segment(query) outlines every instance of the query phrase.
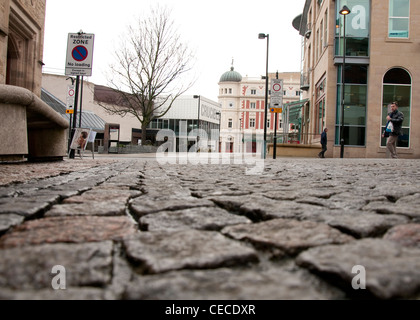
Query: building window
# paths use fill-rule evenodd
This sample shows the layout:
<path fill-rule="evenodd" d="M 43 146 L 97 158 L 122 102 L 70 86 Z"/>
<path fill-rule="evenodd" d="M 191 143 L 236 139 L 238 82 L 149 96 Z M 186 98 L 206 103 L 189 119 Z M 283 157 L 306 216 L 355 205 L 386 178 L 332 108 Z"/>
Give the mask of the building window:
<path fill-rule="evenodd" d="M 315 58 L 315 62 L 318 61 L 319 56 L 320 38 L 320 33 L 318 28 L 316 34 L 315 56 L 316 54 Z"/>
<path fill-rule="evenodd" d="M 250 109 L 256 109 L 256 103 L 255 102 L 251 102 L 250 105 Z"/>
<path fill-rule="evenodd" d="M 229 88 L 229 94 L 232 94 L 232 90 L 233 89 Z"/>
<path fill-rule="evenodd" d="M 233 128 L 233 119 L 229 119 L 228 122 L 228 127 L 229 129 Z"/>
<path fill-rule="evenodd" d="M 256 120 L 254 119 L 250 119 L 250 123 L 249 127 L 251 128 L 255 128 Z"/>
<path fill-rule="evenodd" d="M 301 92 L 300 91 L 296 91 L 296 95 L 295 93 L 296 96 L 300 96 Z"/>
<path fill-rule="evenodd" d="M 323 36 L 324 34 L 323 19 L 320 24 L 320 39 L 319 44 L 320 54 L 319 52 L 320 57 L 322 56 L 324 45 L 324 41 Z"/>
<path fill-rule="evenodd" d="M 354 56 L 369 57 L 370 18 L 370 0 L 362 0 L 352 1 L 353 5 L 349 4 L 347 0 L 337 0 L 336 3 L 336 22 L 337 20 L 335 54 L 337 56 L 343 56 L 344 44 L 344 17 L 339 12 L 344 5 L 348 5 L 351 11 L 351 13 L 346 18 L 346 56 Z"/>
<path fill-rule="evenodd" d="M 271 119 L 269 117 L 267 120 L 267 128 L 270 128 L 271 123 Z"/>
<path fill-rule="evenodd" d="M 367 83 L 368 66 L 364 65 L 346 65 L 345 71 L 344 112 L 344 141 L 345 145 L 354 146 L 365 146 L 366 136 Z M 338 82 L 337 86 L 336 133 L 336 145 L 340 144 L 342 104 L 342 87 L 343 83 L 342 78 L 342 66 L 339 66 L 337 76 Z"/>
<path fill-rule="evenodd" d="M 251 95 L 256 95 L 257 94 L 257 90 L 255 89 L 251 89 Z"/>
<path fill-rule="evenodd" d="M 321 134 L 323 131 L 325 127 L 326 117 L 325 90 L 326 82 L 326 78 L 325 78 L 317 85 L 316 90 L 316 109 L 315 130 L 316 134 Z"/>
<path fill-rule="evenodd" d="M 389 0 L 389 38 L 409 38 L 409 27 L 410 5 L 410 0 Z"/>
<path fill-rule="evenodd" d="M 328 46 L 328 8 L 325 12 L 324 21 L 324 42 L 323 46 L 326 47 Z"/>
<path fill-rule="evenodd" d="M 399 109 L 404 115 L 404 121 L 402 125 L 402 135 L 398 138 L 397 146 L 403 148 L 410 148 L 410 134 L 411 112 L 411 96 L 412 92 L 411 85 L 412 83 L 410 75 L 406 70 L 399 68 L 395 68 L 390 70 L 385 74 L 383 82 L 382 123 L 381 133 L 383 131 L 387 122 L 386 117 L 390 111 L 388 107 L 389 104 L 395 101 L 399 102 Z M 386 138 L 382 138 L 381 142 L 381 146 L 386 147 Z"/>

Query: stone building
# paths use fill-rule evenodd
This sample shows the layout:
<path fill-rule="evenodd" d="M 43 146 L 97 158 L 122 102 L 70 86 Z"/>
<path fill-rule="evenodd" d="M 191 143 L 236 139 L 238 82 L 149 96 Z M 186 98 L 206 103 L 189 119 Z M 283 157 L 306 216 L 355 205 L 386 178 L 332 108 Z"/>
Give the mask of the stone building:
<path fill-rule="evenodd" d="M 303 105 L 303 113 L 308 115 L 309 123 L 305 130 L 310 144 L 319 144 L 320 135 L 324 127 L 329 127 L 328 157 L 341 157 L 341 139 L 342 109 L 344 113 L 344 157 L 379 158 L 386 157 L 386 141 L 380 135 L 386 123 L 388 104 L 397 100 L 405 117 L 403 125 L 403 134 L 398 140 L 398 156 L 405 158 L 420 158 L 420 128 L 417 124 L 420 120 L 420 110 L 417 102 L 420 98 L 419 82 L 420 74 L 420 0 L 307 0 L 302 13 L 294 19 L 293 25 L 302 37 L 303 49 L 301 87 L 303 91 L 303 99 L 309 101 Z M 345 17 L 340 12 L 345 4 L 352 12 Z M 346 51 L 343 59 L 344 46 Z M 345 70 L 343 79 L 343 65 Z"/>
<path fill-rule="evenodd" d="M 261 153 L 264 139 L 265 97 L 265 89 L 266 81 L 260 78 L 244 77 L 232 67 L 230 71 L 225 72 L 221 77 L 219 83 L 219 102 L 222 106 L 221 131 L 220 151 L 230 153 Z M 284 95 L 283 103 L 286 104 L 299 101 L 300 97 L 300 76 L 299 72 L 287 72 L 285 73 L 279 73 L 279 79 L 283 79 Z M 272 113 L 267 113 L 267 141 L 271 143 L 275 127 L 275 115 Z M 280 135 L 290 131 L 285 126 L 286 119 L 283 119 L 283 115 L 279 114 L 277 126 L 277 131 Z M 276 74 L 269 74 L 269 83 L 276 78 Z"/>
<path fill-rule="evenodd" d="M 41 88 L 44 29 L 46 2 L 45 0 L 0 0 L 0 84 L 6 84 L 25 88 L 31 91 L 39 97 L 41 93 Z"/>
<path fill-rule="evenodd" d="M 34 161 L 55 160 L 62 160 L 66 153 L 66 131 L 68 124 L 61 116 L 40 99 L 41 93 L 43 45 L 44 37 L 44 27 L 46 4 L 46 0 L 0 0 L 0 135 L 1 139 L 0 150 L 0 161 L 21 161 L 27 158 Z"/>

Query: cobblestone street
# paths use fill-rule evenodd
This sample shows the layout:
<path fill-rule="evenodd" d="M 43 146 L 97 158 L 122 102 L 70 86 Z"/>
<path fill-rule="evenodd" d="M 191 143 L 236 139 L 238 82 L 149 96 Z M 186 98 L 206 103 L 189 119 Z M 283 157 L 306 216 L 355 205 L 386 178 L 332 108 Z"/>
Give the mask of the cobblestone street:
<path fill-rule="evenodd" d="M 96 160 L 67 160 L 62 163 L 7 165 L 0 165 L 0 299 L 89 299 L 246 300 L 396 298 L 420 299 L 420 166 L 417 160 L 352 159 L 289 159 L 266 160 L 260 173 L 247 174 L 250 163 L 196 163 L 166 164 L 153 158 L 100 158 Z M 66 290 L 54 290 L 57 276 Z M 63 266 L 65 274 L 53 270 L 53 266 Z"/>

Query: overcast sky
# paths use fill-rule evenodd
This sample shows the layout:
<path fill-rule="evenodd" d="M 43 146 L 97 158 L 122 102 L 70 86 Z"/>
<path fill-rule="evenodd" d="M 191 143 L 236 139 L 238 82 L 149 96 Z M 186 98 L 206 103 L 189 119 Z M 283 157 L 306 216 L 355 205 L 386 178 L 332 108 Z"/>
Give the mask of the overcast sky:
<path fill-rule="evenodd" d="M 195 72 L 199 78 L 194 86 L 187 94 L 200 95 L 217 101 L 219 80 L 222 74 L 230 69 L 233 57 L 235 70 L 244 76 L 257 77 L 265 74 L 266 52 L 266 40 L 258 40 L 258 33 L 266 33 L 270 34 L 269 72 L 300 72 L 301 38 L 298 32 L 292 26 L 293 19 L 303 11 L 305 0 L 258 0 L 214 0 L 208 1 L 194 0 L 75 0 L 65 3 L 59 0 L 47 0 L 44 51 L 44 72 L 51 73 L 64 74 L 68 33 L 76 33 L 80 30 L 95 34 L 95 43 L 93 59 L 93 74 L 88 80 L 97 84 L 106 85 L 105 72 L 113 59 L 113 54 L 118 48 L 119 40 L 129 25 L 140 15 L 149 11 L 151 7 L 158 3 L 168 6 L 172 11 L 172 17 L 179 29 L 183 40 L 195 50 L 196 56 Z"/>

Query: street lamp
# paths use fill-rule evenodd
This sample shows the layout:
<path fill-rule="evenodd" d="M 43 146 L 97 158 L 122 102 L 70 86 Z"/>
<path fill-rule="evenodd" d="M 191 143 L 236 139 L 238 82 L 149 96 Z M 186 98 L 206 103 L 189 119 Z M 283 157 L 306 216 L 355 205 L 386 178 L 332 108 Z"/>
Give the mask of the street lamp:
<path fill-rule="evenodd" d="M 215 112 L 217 113 L 215 114 L 219 116 L 219 136 L 218 143 L 219 141 L 218 149 L 220 153 L 221 136 L 221 112 L 217 111 L 219 112 Z"/>
<path fill-rule="evenodd" d="M 340 15 L 344 16 L 344 26 L 343 43 L 344 41 L 343 48 L 343 55 L 342 76 L 342 85 L 341 116 L 341 120 L 340 141 L 341 147 L 340 154 L 340 158 L 344 158 L 344 115 L 345 93 L 345 77 L 346 55 L 346 16 L 351 13 L 351 11 L 345 4 L 342 9 L 339 11 Z"/>
<path fill-rule="evenodd" d="M 201 132 L 200 129 L 201 129 L 200 122 L 200 115 L 201 109 L 200 111 L 201 103 L 201 96 L 199 95 L 194 95 L 193 97 L 194 99 L 198 99 L 198 122 L 197 129 L 198 127 L 197 138 L 197 149 L 200 139 Z"/>
<path fill-rule="evenodd" d="M 267 137 L 267 127 L 268 107 L 268 85 L 269 87 L 268 80 L 269 82 L 268 74 L 268 70 L 269 50 L 269 34 L 260 33 L 258 37 L 260 39 L 267 39 L 267 46 L 266 69 L 266 73 L 265 80 L 266 78 L 265 98 L 265 114 L 264 119 L 265 117 L 264 126 L 264 133 L 263 152 L 263 158 L 266 159 L 266 155 Z"/>

